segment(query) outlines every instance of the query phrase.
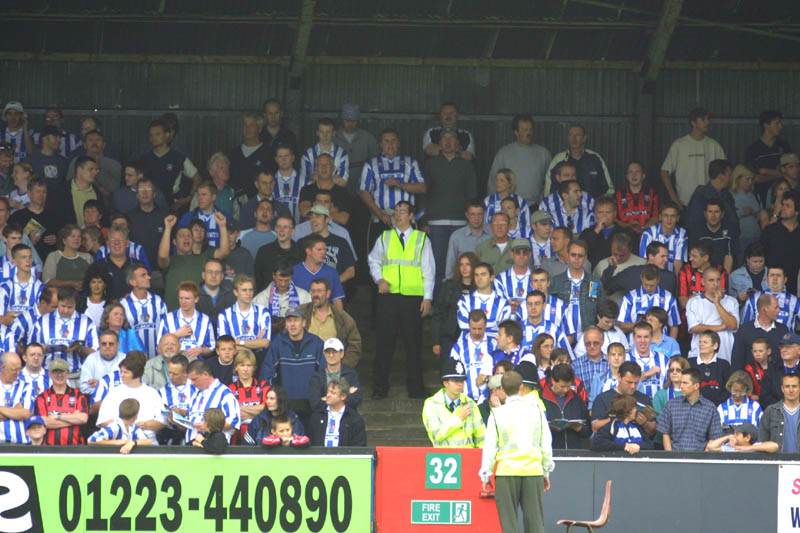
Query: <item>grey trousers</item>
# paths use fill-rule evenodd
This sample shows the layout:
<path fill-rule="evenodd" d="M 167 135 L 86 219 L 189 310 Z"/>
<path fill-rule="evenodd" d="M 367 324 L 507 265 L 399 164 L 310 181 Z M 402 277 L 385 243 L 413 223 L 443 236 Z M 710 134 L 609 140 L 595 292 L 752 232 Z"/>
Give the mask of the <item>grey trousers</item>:
<path fill-rule="evenodd" d="M 520 533 L 517 510 L 521 505 L 523 515 L 524 533 L 544 533 L 543 514 L 543 476 L 495 476 L 495 500 L 503 533 Z"/>

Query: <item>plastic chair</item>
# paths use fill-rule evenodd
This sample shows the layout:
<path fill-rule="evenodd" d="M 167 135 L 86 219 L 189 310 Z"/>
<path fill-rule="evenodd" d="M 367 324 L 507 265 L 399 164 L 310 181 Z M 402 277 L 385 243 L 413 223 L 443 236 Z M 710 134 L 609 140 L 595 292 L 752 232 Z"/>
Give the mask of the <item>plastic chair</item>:
<path fill-rule="evenodd" d="M 557 521 L 557 525 L 565 525 L 567 528 L 567 533 L 571 533 L 574 527 L 579 527 L 586 528 L 587 531 L 592 532 L 605 526 L 610 516 L 611 508 L 611 494 L 612 480 L 608 480 L 606 483 L 605 494 L 604 500 L 600 514 L 594 521 L 582 521 L 563 519 Z"/>

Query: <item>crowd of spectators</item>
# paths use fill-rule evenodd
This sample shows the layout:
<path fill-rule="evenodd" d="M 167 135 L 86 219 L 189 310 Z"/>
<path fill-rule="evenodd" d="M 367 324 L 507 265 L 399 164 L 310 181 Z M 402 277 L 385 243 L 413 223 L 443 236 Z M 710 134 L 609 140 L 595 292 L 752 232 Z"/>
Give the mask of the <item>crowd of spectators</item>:
<path fill-rule="evenodd" d="M 481 155 L 454 102 L 442 103 L 438 123 L 422 134 L 422 161 L 405 154 L 397 131 L 387 127 L 376 136 L 361 128 L 357 104 L 343 104 L 339 121 L 324 117 L 316 122 L 316 143 L 304 150 L 285 123 L 280 101 L 268 98 L 261 112 L 243 113 L 241 143 L 198 164 L 180 142 L 177 116 L 168 112 L 148 124 L 149 145 L 124 158 L 97 116 L 82 116 L 80 133 L 67 132 L 60 108 L 47 108 L 38 131 L 18 101 L 5 104 L 0 142 L 0 330 L 4 397 L 0 438 L 12 443 L 113 444 L 126 454 L 139 444 L 193 444 L 218 454 L 228 444 L 365 446 L 366 432 L 358 408 L 365 396 L 356 369 L 361 357 L 361 336 L 347 300 L 365 278 L 372 287 L 376 345 L 370 401 L 388 397 L 397 338 L 404 344 L 408 397 L 426 399 L 422 418 L 434 445 L 480 446 L 488 413 L 505 400 L 497 375 L 514 368 L 521 374 L 527 399 L 547 413 L 555 447 L 637 451 L 641 449 L 798 451 L 800 337 L 795 332 L 800 248 L 790 245 L 800 234 L 800 161 L 780 135 L 783 116 L 776 110 L 760 114 L 761 134 L 735 166 L 710 134 L 711 112 L 697 107 L 688 114 L 689 133 L 672 143 L 656 180 L 648 180 L 646 164 L 633 159 L 625 167 L 624 186 L 618 189 L 601 154 L 588 148 L 589 132 L 581 123 L 567 127 L 566 149 L 555 154 L 535 142 L 535 119 L 521 113 L 512 119 L 513 141 L 494 154 L 484 199 L 474 161 Z M 423 385 L 422 322 L 430 314 L 433 354 L 441 361 L 443 388 L 432 395 Z"/>

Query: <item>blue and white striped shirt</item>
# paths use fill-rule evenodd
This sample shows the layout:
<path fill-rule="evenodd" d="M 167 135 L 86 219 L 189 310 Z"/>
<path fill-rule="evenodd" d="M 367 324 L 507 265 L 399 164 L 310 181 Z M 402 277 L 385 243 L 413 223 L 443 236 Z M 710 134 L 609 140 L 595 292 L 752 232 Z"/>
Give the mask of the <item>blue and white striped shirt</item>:
<path fill-rule="evenodd" d="M 247 312 L 243 313 L 240 308 L 238 301 L 218 315 L 217 320 L 217 331 L 219 336 L 226 335 L 232 335 L 237 341 L 242 340 L 271 339 L 271 319 L 269 310 L 262 306 L 251 303 Z"/>
<path fill-rule="evenodd" d="M 533 233 L 532 231 L 529 240 L 531 244 L 532 258 L 534 264 L 537 268 L 541 267 L 542 260 L 553 256 L 551 241 L 549 239 L 543 244 L 535 240 Z"/>
<path fill-rule="evenodd" d="M 168 381 L 158 392 L 165 408 L 189 409 L 197 391 L 196 387 L 188 381 L 182 385 L 177 386 Z"/>
<path fill-rule="evenodd" d="M 12 133 L 7 127 L 0 131 L 0 142 L 5 142 L 14 145 L 14 163 L 18 163 L 27 159 L 30 153 L 26 145 L 23 127 Z M 32 135 L 35 133 L 31 131 Z"/>
<path fill-rule="evenodd" d="M 110 391 L 122 383 L 120 370 L 118 368 L 102 377 L 98 382 L 98 384 L 90 398 L 90 405 L 94 405 L 99 402 L 103 401 Z"/>
<path fill-rule="evenodd" d="M 680 315 L 676 300 L 672 293 L 658 286 L 653 294 L 648 294 L 641 285 L 639 288 L 629 291 L 623 298 L 620 304 L 620 309 L 618 321 L 624 323 L 634 323 L 644 319 L 644 315 L 649 308 L 654 307 L 659 307 L 665 310 L 668 315 L 668 326 L 671 327 L 681 325 L 681 320 Z"/>
<path fill-rule="evenodd" d="M 668 249 L 668 259 L 667 270 L 674 272 L 674 262 L 676 259 L 686 263 L 688 255 L 688 240 L 686 230 L 677 226 L 670 235 L 665 235 L 662 230 L 662 224 L 658 223 L 643 230 L 640 242 L 639 256 L 646 258 L 646 250 L 648 245 L 652 242 L 660 242 L 666 245 Z"/>
<path fill-rule="evenodd" d="M 52 385 L 52 382 L 49 373 L 46 369 L 42 369 L 38 375 L 34 376 L 28 371 L 27 367 L 24 367 L 20 374 L 20 379 L 24 381 L 31 389 L 32 400 L 35 401 L 36 397 L 44 391 L 49 389 Z"/>
<path fill-rule="evenodd" d="M 349 177 L 349 157 L 346 151 L 341 147 L 332 143 L 330 151 L 323 151 L 318 143 L 307 149 L 301 161 L 301 175 L 307 184 L 312 181 L 312 176 L 316 171 L 316 163 L 317 159 L 321 154 L 325 153 L 333 157 L 334 170 L 334 174 L 337 175 L 347 181 Z"/>
<path fill-rule="evenodd" d="M 37 278 L 32 276 L 30 280 L 26 283 L 20 283 L 16 272 L 13 277 L 0 285 L 0 314 L 5 314 L 10 311 L 19 314 L 31 309 L 37 306 L 41 292 L 44 286 Z"/>
<path fill-rule="evenodd" d="M 67 347 L 75 341 L 83 341 L 83 346 L 99 350 L 99 342 L 97 329 L 89 317 L 74 311 L 71 317 L 65 319 L 60 315 L 59 310 L 55 310 L 42 316 L 36 323 L 32 337 L 32 342 L 37 342 L 45 346 L 62 346 Z M 68 353 L 62 350 L 57 350 L 45 353 L 45 366 L 49 368 L 50 363 L 57 358 L 67 360 L 71 372 L 78 372 L 81 367 L 81 358 L 76 350 Z"/>
<path fill-rule="evenodd" d="M 538 335 L 544 333 L 549 334 L 554 340 L 554 346 L 567 350 L 572 360 L 575 359 L 571 346 L 568 341 L 567 337 L 563 330 L 554 323 L 543 319 L 541 323 L 534 325 L 528 320 L 522 324 L 524 332 L 522 346 L 527 347 L 531 346 Z"/>
<path fill-rule="evenodd" d="M 289 210 L 294 218 L 296 223 L 299 222 L 299 212 L 298 207 L 300 192 L 303 187 L 309 184 L 309 182 L 293 169 L 291 174 L 288 178 L 281 175 L 279 171 L 275 171 L 275 190 L 274 197 Z"/>
<path fill-rule="evenodd" d="M 19 314 L 11 324 L 10 329 L 14 337 L 16 342 L 25 345 L 30 344 L 34 327 L 36 323 L 42 317 L 37 305 L 30 309 Z"/>
<path fill-rule="evenodd" d="M 167 308 L 162 298 L 158 295 L 148 291 L 145 300 L 140 300 L 131 293 L 120 301 L 125 311 L 127 319 L 131 327 L 136 333 L 150 358 L 157 356 L 157 347 L 160 337 L 158 329 L 161 321 L 168 313 Z"/>
<path fill-rule="evenodd" d="M 136 441 L 149 438 L 139 426 L 134 423 L 127 427 L 121 419 L 117 418 L 106 427 L 99 428 L 91 434 L 88 440 L 89 443 L 98 443 L 107 440 L 117 440 L 124 439 Z"/>
<path fill-rule="evenodd" d="M 65 130 L 62 130 L 59 152 L 62 155 L 68 160 L 72 159 L 73 153 L 79 148 L 83 146 L 80 136 L 73 133 L 69 133 Z M 37 145 L 40 145 L 41 132 L 31 132 L 32 141 Z"/>
<path fill-rule="evenodd" d="M 0 283 L 4 283 L 12 279 L 16 273 L 16 266 L 10 258 L 6 255 L 2 255 L 0 258 Z M 38 279 L 38 270 L 35 262 L 31 267 L 31 274 L 32 278 Z"/>
<path fill-rule="evenodd" d="M 463 332 L 451 350 L 450 357 L 455 360 L 462 362 L 467 377 L 465 385 L 465 393 L 478 403 L 482 402 L 487 397 L 488 389 L 486 383 L 480 387 L 477 386 L 477 378 L 481 371 L 482 365 L 485 359 L 492 359 L 492 354 L 496 348 L 496 344 L 494 338 L 486 334 L 480 341 L 476 342 L 470 336 L 469 332 Z"/>
<path fill-rule="evenodd" d="M 565 304 L 563 300 L 548 293 L 546 300 L 543 315 L 544 320 L 558 325 L 567 335 L 571 334 L 566 326 L 566 321 L 568 316 L 565 312 Z M 524 325 L 528 319 L 527 305 L 523 304 L 518 308 L 517 315 L 517 320 Z"/>
<path fill-rule="evenodd" d="M 424 177 L 416 160 L 408 156 L 395 156 L 392 160 L 382 155 L 371 159 L 365 164 L 362 171 L 360 186 L 360 190 L 369 192 L 380 209 L 393 209 L 398 202 L 406 201 L 415 206 L 415 195 L 396 187 L 385 186 L 386 181 L 391 178 L 406 183 L 425 183 Z"/>
<path fill-rule="evenodd" d="M 758 317 L 757 302 L 758 298 L 763 294 L 771 294 L 776 298 L 779 304 L 779 312 L 776 321 L 786 325 L 790 332 L 795 332 L 795 323 L 800 313 L 800 300 L 795 296 L 790 294 L 785 290 L 776 294 L 768 290 L 756 292 L 750 295 L 746 301 L 741 322 L 743 324 L 754 320 Z"/>
<path fill-rule="evenodd" d="M 198 390 L 193 397 L 186 417 L 193 423 L 204 422 L 204 412 L 210 408 L 219 408 L 224 412 L 226 423 L 238 430 L 241 423 L 241 412 L 239 403 L 232 391 L 215 378 L 211 385 L 206 390 Z M 190 444 L 197 434 L 197 430 L 193 428 L 186 431 L 185 442 Z M 229 443 L 234 430 L 225 430 L 224 433 Z"/>
<path fill-rule="evenodd" d="M 487 333 L 493 336 L 497 334 L 497 330 L 499 323 L 506 319 L 511 318 L 511 308 L 505 298 L 493 290 L 491 294 L 487 295 L 480 294 L 476 291 L 461 297 L 457 305 L 457 319 L 459 327 L 462 331 L 469 332 L 469 318 L 470 311 L 478 309 L 483 310 L 486 315 L 487 321 L 487 325 L 486 329 Z"/>
<path fill-rule="evenodd" d="M 0 382 L 0 390 L 3 394 L 2 407 L 14 407 L 19 404 L 24 408 L 33 411 L 35 399 L 31 393 L 31 389 L 27 383 L 21 379 L 17 379 L 14 383 L 7 385 Z M 24 426 L 24 420 L 16 420 L 7 418 L 0 423 L 0 440 L 9 443 L 28 444 L 30 441 L 25 433 Z"/>
<path fill-rule="evenodd" d="M 760 404 L 748 397 L 745 397 L 742 403 L 738 405 L 734 404 L 733 399 L 729 398 L 717 407 L 722 426 L 733 426 L 748 422 L 758 427 L 760 419 L 763 413 Z"/>
<path fill-rule="evenodd" d="M 144 264 L 148 271 L 151 271 L 151 266 L 146 252 L 142 246 L 134 242 L 129 242 L 127 250 L 127 255 L 130 260 L 140 262 Z M 95 261 L 99 261 L 106 258 L 110 255 L 110 250 L 106 244 L 100 247 L 95 255 Z"/>
<path fill-rule="evenodd" d="M 594 208 L 594 200 L 587 192 L 582 191 L 581 201 L 575 211 L 571 216 L 567 214 L 560 196 L 556 192 L 545 198 L 540 202 L 539 209 L 549 213 L 553 218 L 553 227 L 569 227 L 573 233 L 579 233 L 594 226 L 596 222 Z"/>
<path fill-rule="evenodd" d="M 190 319 L 183 316 L 181 308 L 162 316 L 161 320 L 159 330 L 159 340 L 165 333 L 174 333 L 184 325 L 189 325 L 192 330 L 192 334 L 180 339 L 181 346 L 181 350 L 185 351 L 192 348 L 203 347 L 214 350 L 215 342 L 214 329 L 208 316 L 196 310 Z"/>
<path fill-rule="evenodd" d="M 508 197 L 517 199 L 519 207 L 519 213 L 517 219 L 517 225 L 518 229 L 524 228 L 524 233 L 525 237 L 530 234 L 531 230 L 530 215 L 530 209 L 525 199 L 515 193 L 510 193 Z M 485 223 L 490 224 L 493 216 L 497 213 L 502 213 L 502 200 L 499 193 L 495 192 L 484 199 L 485 215 Z"/>
<path fill-rule="evenodd" d="M 663 352 L 657 352 L 650 350 L 648 356 L 644 357 L 638 354 L 635 345 L 628 354 L 627 360 L 637 363 L 640 367 L 643 373 L 648 371 L 652 368 L 656 367 L 660 367 L 660 373 L 653 374 L 648 378 L 642 378 L 638 386 L 638 390 L 652 399 L 658 391 L 662 389 L 665 377 L 668 373 L 669 359 Z"/>
<path fill-rule="evenodd" d="M 187 227 L 192 220 L 197 219 L 201 220 L 204 224 L 206 229 L 206 239 L 209 246 L 215 248 L 220 247 L 220 229 L 214 214 L 220 212 L 228 219 L 233 218 L 229 214 L 214 207 L 211 213 L 205 213 L 198 207 L 183 215 L 179 223 L 179 227 Z"/>
<path fill-rule="evenodd" d="M 508 269 L 497 276 L 494 281 L 495 291 L 507 300 L 517 300 L 521 301 L 521 306 L 524 306 L 528 288 L 531 271 L 529 267 L 521 276 L 516 274 L 513 266 Z"/>

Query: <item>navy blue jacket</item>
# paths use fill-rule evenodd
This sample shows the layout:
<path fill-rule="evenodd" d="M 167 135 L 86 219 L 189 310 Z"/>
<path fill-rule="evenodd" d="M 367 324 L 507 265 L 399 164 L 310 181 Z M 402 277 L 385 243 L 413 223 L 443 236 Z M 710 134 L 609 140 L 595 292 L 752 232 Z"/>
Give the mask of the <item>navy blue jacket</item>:
<path fill-rule="evenodd" d="M 274 338 L 270 344 L 260 370 L 259 379 L 281 384 L 286 390 L 290 399 L 308 399 L 308 389 L 311 378 L 318 369 L 327 367 L 323 352 L 323 341 L 315 335 L 305 332 L 297 352 L 295 351 L 294 344 L 290 338 L 288 332 L 283 331 Z"/>

